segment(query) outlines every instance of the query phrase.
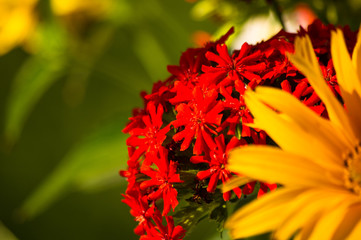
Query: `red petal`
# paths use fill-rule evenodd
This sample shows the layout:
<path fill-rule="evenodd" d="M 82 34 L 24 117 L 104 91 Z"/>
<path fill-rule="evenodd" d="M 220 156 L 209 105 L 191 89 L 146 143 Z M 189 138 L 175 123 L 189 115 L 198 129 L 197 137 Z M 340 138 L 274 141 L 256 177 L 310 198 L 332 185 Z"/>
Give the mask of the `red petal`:
<path fill-rule="evenodd" d="M 224 136 L 223 134 L 220 135 L 215 138 L 215 141 L 217 145 L 218 150 L 225 151 L 225 147 Z"/>
<path fill-rule="evenodd" d="M 218 63 L 220 65 L 226 65 L 228 64 L 224 59 L 212 52 L 207 52 L 205 55 L 208 60 L 211 61 Z M 217 44 L 217 50 L 218 48 L 219 44 L 218 46 Z"/>
<path fill-rule="evenodd" d="M 306 105 L 308 106 L 312 106 L 316 104 L 316 103 L 320 101 L 320 99 L 317 94 L 318 93 L 314 92 L 313 93 L 310 98 L 308 98 L 305 102 Z"/>
<path fill-rule="evenodd" d="M 293 95 L 297 98 L 300 99 L 300 97 L 301 97 L 308 86 L 309 85 L 305 82 L 303 82 L 299 83 L 296 87 L 294 93 L 293 91 Z"/>
<path fill-rule="evenodd" d="M 213 173 L 210 179 L 207 189 L 208 192 L 214 192 L 217 186 L 219 178 L 220 171 L 218 170 L 214 173 Z"/>
<path fill-rule="evenodd" d="M 207 170 L 198 172 L 197 174 L 197 178 L 200 180 L 203 180 L 208 178 L 212 175 L 213 171 L 212 173 L 211 169 L 209 169 Z"/>
<path fill-rule="evenodd" d="M 283 82 L 282 80 L 281 86 L 282 90 L 286 91 L 287 92 L 292 93 L 291 85 L 290 84 L 288 80 L 284 80 Z"/>
<path fill-rule="evenodd" d="M 148 188 L 149 187 L 151 187 L 159 184 L 159 181 L 158 181 L 154 179 L 150 179 L 150 180 L 145 181 L 140 184 L 141 191 L 142 190 L 144 190 Z"/>
<path fill-rule="evenodd" d="M 174 240 L 181 239 L 185 236 L 185 232 L 187 232 L 180 226 L 176 226 L 173 231 L 172 236 L 172 237 Z"/>
<path fill-rule="evenodd" d="M 209 159 L 208 161 L 204 156 L 192 156 L 190 159 L 191 162 L 195 164 L 202 163 L 209 163 Z"/>
<path fill-rule="evenodd" d="M 143 224 L 139 224 L 134 230 L 134 233 L 138 235 L 142 235 L 146 232 L 145 231 Z"/>
<path fill-rule="evenodd" d="M 231 191 L 230 191 L 223 193 L 223 197 L 224 201 L 229 201 L 229 200 L 231 196 Z"/>

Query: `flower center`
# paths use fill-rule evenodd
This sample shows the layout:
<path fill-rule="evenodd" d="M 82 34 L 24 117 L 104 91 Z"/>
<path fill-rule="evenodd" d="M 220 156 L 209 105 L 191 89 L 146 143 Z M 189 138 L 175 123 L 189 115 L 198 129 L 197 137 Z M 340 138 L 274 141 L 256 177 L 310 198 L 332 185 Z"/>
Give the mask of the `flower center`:
<path fill-rule="evenodd" d="M 135 217 L 135 220 L 139 222 L 140 223 L 142 223 L 147 220 L 145 218 L 143 215 L 139 215 Z"/>
<path fill-rule="evenodd" d="M 361 195 L 361 143 L 359 142 L 346 156 L 344 162 L 346 169 L 345 175 L 346 185 L 347 188 L 359 195 Z"/>
<path fill-rule="evenodd" d="M 199 111 L 195 114 L 191 114 L 193 115 L 192 118 L 192 122 L 196 125 L 202 125 L 204 121 L 204 117 L 203 116 L 202 111 Z"/>

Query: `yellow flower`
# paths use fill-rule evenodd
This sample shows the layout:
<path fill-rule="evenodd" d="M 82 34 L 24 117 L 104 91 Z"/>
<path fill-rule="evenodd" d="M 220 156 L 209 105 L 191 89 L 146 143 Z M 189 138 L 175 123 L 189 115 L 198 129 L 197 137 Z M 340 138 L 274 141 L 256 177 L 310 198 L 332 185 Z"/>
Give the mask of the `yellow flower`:
<path fill-rule="evenodd" d="M 16 46 L 26 44 L 31 37 L 35 29 L 36 24 L 37 20 L 34 10 L 37 0 L 0 0 L 0 55 L 7 53 L 9 51 Z"/>
<path fill-rule="evenodd" d="M 110 10 L 111 6 L 112 0 L 51 0 L 51 6 L 55 14 L 61 16 L 79 14 L 83 14 L 88 17 L 100 17 L 104 15 Z"/>
<path fill-rule="evenodd" d="M 307 37 L 296 39 L 295 46 L 295 54 L 288 56 L 292 62 L 308 79 L 310 83 L 326 106 L 329 116 L 329 120 L 320 117 L 291 95 L 283 91 L 264 87 L 257 88 L 255 92 L 247 91 L 245 96 L 246 102 L 255 118 L 254 127 L 264 129 L 280 147 L 264 146 L 250 146 L 234 151 L 231 155 L 228 166 L 231 171 L 240 173 L 265 182 L 276 182 L 282 184 L 283 188 L 270 193 L 242 208 L 231 217 L 226 224 L 234 238 L 246 237 L 272 231 L 275 239 L 288 239 L 295 235 L 295 239 L 360 239 L 361 233 L 361 147 L 360 143 L 361 135 L 361 31 L 359 31 L 358 40 L 351 59 L 346 48 L 342 32 L 338 30 L 331 35 L 331 51 L 337 76 L 345 106 L 345 109 L 334 96 L 324 80 L 309 38 Z M 273 111 L 269 106 L 279 111 Z"/>

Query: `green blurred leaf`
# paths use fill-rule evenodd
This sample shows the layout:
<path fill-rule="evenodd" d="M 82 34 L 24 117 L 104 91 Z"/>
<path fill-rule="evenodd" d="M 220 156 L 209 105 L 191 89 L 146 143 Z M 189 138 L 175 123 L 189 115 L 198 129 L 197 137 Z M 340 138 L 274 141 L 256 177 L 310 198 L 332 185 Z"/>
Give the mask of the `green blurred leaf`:
<path fill-rule="evenodd" d="M 63 94 L 65 102 L 69 105 L 74 107 L 78 105 L 83 102 L 85 95 L 87 85 L 89 78 L 93 72 L 96 64 L 99 58 L 107 48 L 109 44 L 112 39 L 116 29 L 116 25 L 109 25 L 111 24 L 97 28 L 93 29 L 92 33 L 87 38 L 82 40 L 76 39 L 72 39 L 71 50 L 71 66 L 67 69 L 68 77 L 65 84 Z"/>
<path fill-rule="evenodd" d="M 11 231 L 0 221 L 0 239 L 3 240 L 17 240 L 17 239 Z"/>
<path fill-rule="evenodd" d="M 221 233 L 224 231 L 224 224 L 228 216 L 227 213 L 227 208 L 225 203 L 223 203 L 216 207 L 211 211 L 210 215 L 210 219 L 216 221 L 217 225 L 217 231 Z"/>
<path fill-rule="evenodd" d="M 37 102 L 46 91 L 62 74 L 66 63 L 66 59 L 63 53 L 64 51 L 64 36 L 60 29 L 53 24 L 41 26 L 36 40 L 39 45 L 38 53 L 30 57 L 20 68 L 14 80 L 11 92 L 8 99 L 5 123 L 5 137 L 10 144 L 14 143 L 18 138 L 21 133 L 23 127 L 28 116 Z"/>
<path fill-rule="evenodd" d="M 121 124 L 117 122 L 99 130 L 89 137 L 68 153 L 56 168 L 30 196 L 26 199 L 19 212 L 20 216 L 26 219 L 35 217 L 49 207 L 56 201 L 71 191 L 78 190 L 97 190 L 112 186 L 115 184 L 119 184 L 122 180 L 118 173 L 119 169 L 124 169 L 126 165 L 127 153 L 125 141 L 127 136 L 121 132 Z"/>
<path fill-rule="evenodd" d="M 15 80 L 12 91 L 8 100 L 5 131 L 6 137 L 9 142 L 12 143 L 16 141 L 20 134 L 26 119 L 36 103 L 44 93 L 58 78 L 64 65 L 59 61 L 49 62 L 44 59 L 34 56 L 29 59 L 22 67 Z"/>
<path fill-rule="evenodd" d="M 134 50 L 143 66 L 149 75 L 153 82 L 157 81 L 159 77 L 166 67 L 169 62 L 168 57 L 163 49 L 161 44 L 153 34 L 149 31 L 144 29 L 145 30 L 139 30 L 136 34 L 136 40 L 134 43 Z"/>
<path fill-rule="evenodd" d="M 216 232 L 216 234 L 214 234 L 212 238 L 209 238 L 209 240 L 232 240 L 232 238 L 231 238 L 228 230 L 224 230 L 223 232 Z"/>
<path fill-rule="evenodd" d="M 132 5 L 129 2 L 129 0 L 123 0 L 119 1 L 115 1 L 111 4 L 113 4 L 113 8 L 107 16 L 110 21 L 111 19 L 111 22 L 121 25 L 129 23 L 129 19 L 130 20 L 135 17 L 134 16 L 132 13 L 134 12 L 134 9 L 132 9 Z"/>

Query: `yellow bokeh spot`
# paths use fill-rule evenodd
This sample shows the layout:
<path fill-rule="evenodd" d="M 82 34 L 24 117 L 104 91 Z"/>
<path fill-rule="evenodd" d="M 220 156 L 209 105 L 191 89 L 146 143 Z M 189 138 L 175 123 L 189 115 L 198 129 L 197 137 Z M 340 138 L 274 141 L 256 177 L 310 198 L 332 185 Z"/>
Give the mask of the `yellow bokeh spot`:
<path fill-rule="evenodd" d="M 62 16 L 66 15 L 79 14 L 79 13 L 88 15 L 89 16 L 102 16 L 106 14 L 111 8 L 112 2 L 112 0 L 51 0 L 51 5 L 52 9 L 56 15 Z"/>
<path fill-rule="evenodd" d="M 37 19 L 34 10 L 37 0 L 0 0 L 0 56 L 6 53 L 16 46 L 24 44 L 27 42 L 33 33 L 36 25 Z"/>

